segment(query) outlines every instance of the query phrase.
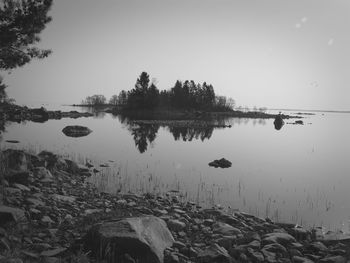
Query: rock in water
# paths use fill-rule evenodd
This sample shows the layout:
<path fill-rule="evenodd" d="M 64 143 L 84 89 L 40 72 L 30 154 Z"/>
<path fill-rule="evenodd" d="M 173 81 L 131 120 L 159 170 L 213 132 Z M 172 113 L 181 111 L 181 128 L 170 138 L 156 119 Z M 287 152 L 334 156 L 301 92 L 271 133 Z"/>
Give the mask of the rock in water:
<path fill-rule="evenodd" d="M 137 262 L 154 262 L 158 263 L 163 262 L 163 254 L 166 247 L 171 247 L 174 242 L 174 239 L 166 225 L 166 224 L 161 218 L 151 216 L 127 218 L 118 221 L 114 221 L 104 222 L 96 225 L 91 228 L 88 233 L 85 240 L 85 247 L 90 250 L 101 260 L 107 260 L 107 262 L 120 262 L 125 254 L 129 255 Z"/>
<path fill-rule="evenodd" d="M 284 124 L 284 122 L 282 117 L 280 114 L 276 116 L 274 121 L 274 125 L 276 130 L 280 130 Z"/>
<path fill-rule="evenodd" d="M 88 128 L 83 126 L 74 125 L 76 126 L 66 126 L 62 131 L 66 136 L 73 137 L 81 137 L 89 135 L 89 134 L 93 131 Z"/>
<path fill-rule="evenodd" d="M 232 163 L 224 158 L 222 158 L 218 160 L 214 160 L 214 161 L 209 163 L 209 167 L 210 166 L 217 168 L 219 167 L 222 168 L 227 168 L 231 167 Z"/>

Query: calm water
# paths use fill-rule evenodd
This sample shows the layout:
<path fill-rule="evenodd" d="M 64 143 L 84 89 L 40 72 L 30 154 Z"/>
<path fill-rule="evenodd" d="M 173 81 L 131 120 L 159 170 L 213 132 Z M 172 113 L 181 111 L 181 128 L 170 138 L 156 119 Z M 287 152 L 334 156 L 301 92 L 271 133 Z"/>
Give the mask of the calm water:
<path fill-rule="evenodd" d="M 218 204 L 235 208 L 264 217 L 268 216 L 274 220 L 298 223 L 307 226 L 323 226 L 327 228 L 348 231 L 350 226 L 350 114 L 340 113 L 318 113 L 304 117 L 304 125 L 285 124 L 280 131 L 274 129 L 273 120 L 258 120 L 228 119 L 224 123 L 231 124 L 232 128 L 197 128 L 187 129 L 162 125 L 138 125 L 127 120 L 104 114 L 89 118 L 53 120 L 43 123 L 28 122 L 19 124 L 14 123 L 7 126 L 1 144 L 1 148 L 28 148 L 36 151 L 49 150 L 72 157 L 81 162 L 89 159 L 98 166 L 103 163 L 108 164 L 109 168 L 98 168 L 102 171 L 89 179 L 102 190 L 114 193 L 120 191 L 166 192 L 170 190 L 179 190 L 184 197 L 207 206 Z M 88 127 L 94 131 L 86 137 L 76 138 L 67 137 L 60 131 L 67 125 L 82 125 Z M 232 162 L 232 167 L 227 169 L 217 169 L 207 166 L 210 161 L 224 157 Z M 19 144 L 6 143 L 5 140 L 20 140 Z"/>

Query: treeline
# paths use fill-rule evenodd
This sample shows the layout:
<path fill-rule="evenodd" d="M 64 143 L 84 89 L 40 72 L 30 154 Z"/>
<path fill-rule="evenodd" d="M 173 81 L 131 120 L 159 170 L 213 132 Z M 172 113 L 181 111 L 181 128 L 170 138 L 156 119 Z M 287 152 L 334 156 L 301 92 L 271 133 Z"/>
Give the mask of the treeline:
<path fill-rule="evenodd" d="M 168 90 L 159 90 L 154 82 L 151 82 L 148 73 L 142 72 L 137 80 L 134 88 L 129 91 L 122 90 L 118 95 L 114 95 L 109 99 L 109 104 L 116 106 L 120 109 L 129 110 L 134 110 L 147 109 L 151 110 L 156 109 L 170 109 L 193 110 L 218 111 L 232 111 L 236 103 L 233 99 L 222 96 L 217 96 L 212 85 L 205 82 L 202 84 L 187 80 L 184 82 L 177 80 L 173 87 Z M 88 97 L 82 101 L 82 105 L 88 105 L 95 106 L 107 104 L 106 98 L 102 95 L 96 95 Z"/>
<path fill-rule="evenodd" d="M 141 109 L 148 109 L 165 108 L 193 110 L 222 111 L 228 111 L 233 110 L 235 103 L 233 99 L 222 96 L 217 96 L 212 85 L 205 82 L 202 84 L 187 80 L 184 82 L 177 80 L 173 87 L 168 90 L 159 90 L 154 82 L 150 83 L 150 77 L 146 72 L 142 72 L 137 80 L 134 88 L 129 91 L 122 90 L 116 97 L 115 104 L 124 109 L 130 109 L 134 110 Z"/>

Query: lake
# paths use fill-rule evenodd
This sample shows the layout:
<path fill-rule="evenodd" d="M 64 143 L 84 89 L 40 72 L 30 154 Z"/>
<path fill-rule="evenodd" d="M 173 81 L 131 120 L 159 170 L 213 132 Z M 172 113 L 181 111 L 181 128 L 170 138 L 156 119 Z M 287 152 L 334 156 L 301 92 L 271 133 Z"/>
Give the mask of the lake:
<path fill-rule="evenodd" d="M 350 114 L 345 113 L 318 112 L 313 115 L 303 115 L 305 125 L 297 125 L 287 124 L 295 120 L 288 120 L 281 130 L 274 130 L 273 119 L 260 120 L 256 119 L 238 119 L 232 118 L 221 120 L 219 124 L 232 125 L 226 128 L 206 127 L 185 128 L 181 126 L 169 126 L 165 124 L 137 124 L 127 119 L 104 113 L 89 118 L 50 120 L 44 123 L 25 122 L 7 124 L 5 131 L 2 135 L 1 148 L 24 148 L 33 151 L 47 150 L 67 156 L 83 163 L 88 159 L 101 171 L 88 179 L 101 189 L 112 193 L 129 191 L 163 193 L 170 191 L 179 191 L 184 199 L 191 200 L 203 206 L 221 205 L 278 221 L 297 223 L 307 227 L 322 226 L 328 229 L 350 232 Z M 61 130 L 68 125 L 81 125 L 89 127 L 93 132 L 86 137 L 74 138 L 65 136 Z M 207 163 L 223 157 L 232 162 L 232 167 L 225 169 L 209 167 Z M 7 143 L 6 140 L 20 140 L 18 144 Z M 297 112 L 283 112 L 292 115 Z M 63 110 L 72 110 L 68 106 Z M 109 167 L 99 167 L 102 164 Z"/>

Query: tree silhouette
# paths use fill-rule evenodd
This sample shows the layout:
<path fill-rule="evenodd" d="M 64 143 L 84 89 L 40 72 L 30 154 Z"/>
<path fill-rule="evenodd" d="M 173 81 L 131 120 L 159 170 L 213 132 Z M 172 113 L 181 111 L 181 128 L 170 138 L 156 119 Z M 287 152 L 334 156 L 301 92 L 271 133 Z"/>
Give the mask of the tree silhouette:
<path fill-rule="evenodd" d="M 47 23 L 51 21 L 51 17 L 47 15 L 52 5 L 52 0 L 23 0 L 19 1 L 13 0 L 3 0 L 0 4 L 0 71 L 11 70 L 29 63 L 34 58 L 41 59 L 47 57 L 51 52 L 51 50 L 45 49 L 40 49 L 34 46 L 40 41 L 39 35 L 45 27 Z M 0 103 L 5 103 L 12 102 L 7 99 L 6 90 L 5 92 L 6 85 L 2 83 L 2 79 L 0 79 Z"/>
<path fill-rule="evenodd" d="M 47 16 L 52 4 L 52 0 L 24 0 L 20 1 L 8 0 L 3 0 L 3 5 L 0 5 L 0 70 L 10 70 L 24 65 L 29 62 L 34 58 L 46 58 L 51 52 L 51 50 L 44 49 L 40 49 L 34 46 L 36 44 L 40 41 L 39 35 L 45 27 L 47 23 L 51 21 L 51 17 Z"/>

